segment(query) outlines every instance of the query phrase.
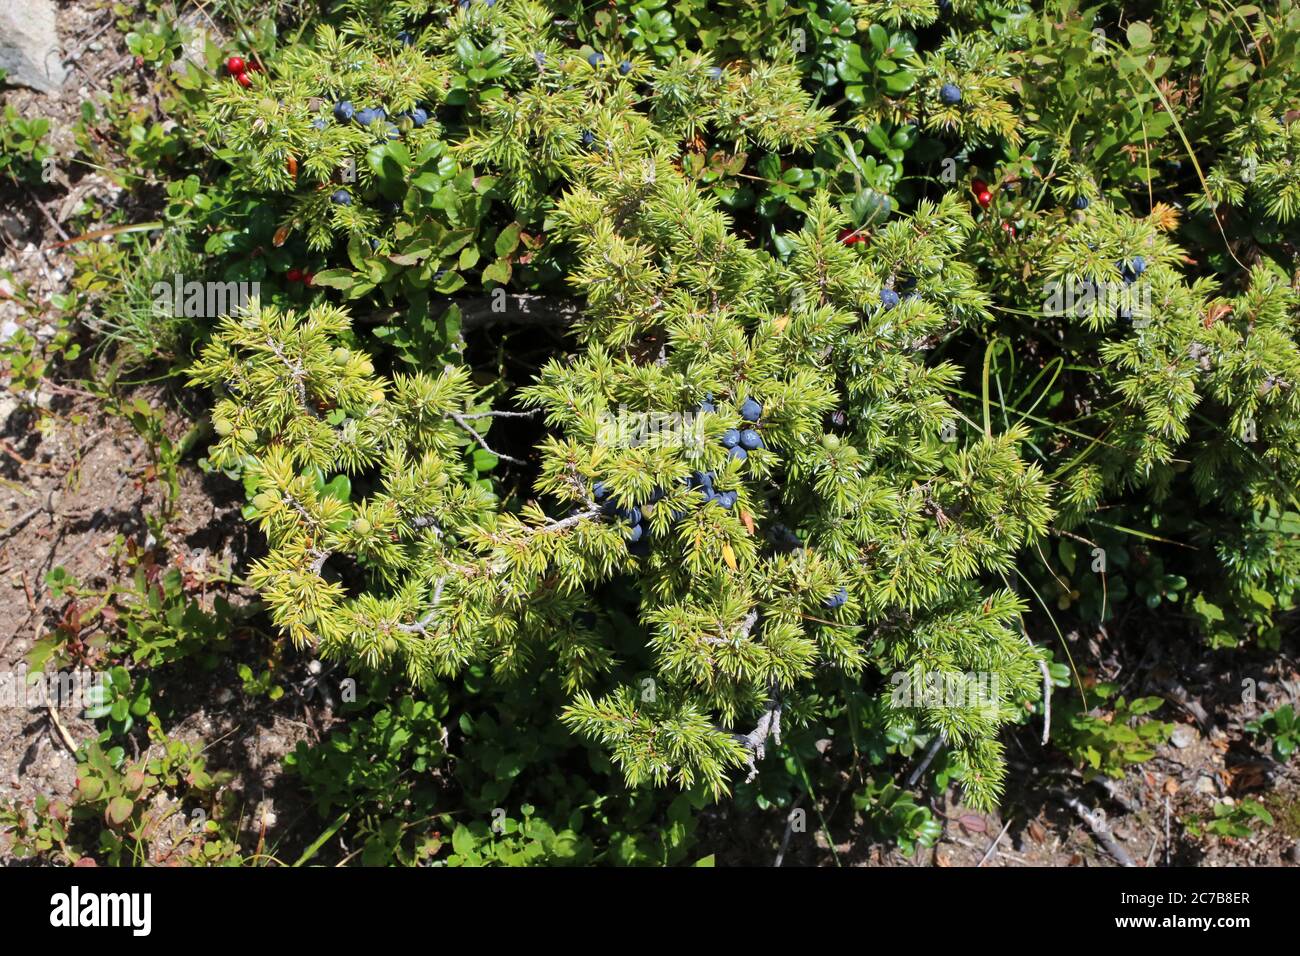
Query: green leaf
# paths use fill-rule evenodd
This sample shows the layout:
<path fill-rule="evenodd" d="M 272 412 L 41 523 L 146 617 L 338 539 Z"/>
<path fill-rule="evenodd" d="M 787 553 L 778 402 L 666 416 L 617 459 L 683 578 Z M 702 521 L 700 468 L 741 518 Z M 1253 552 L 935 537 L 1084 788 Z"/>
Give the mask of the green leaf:
<path fill-rule="evenodd" d="M 1152 37 L 1152 31 L 1146 23 L 1139 21 L 1134 21 L 1128 25 L 1126 35 L 1130 46 L 1134 49 L 1144 49 L 1151 45 Z"/>
<path fill-rule="evenodd" d="M 521 226 L 518 222 L 514 222 L 504 228 L 497 237 L 494 246 L 498 258 L 508 257 L 519 246 Z"/>
<path fill-rule="evenodd" d="M 453 850 L 457 855 L 467 858 L 472 856 L 475 851 L 476 842 L 472 834 L 467 827 L 458 824 L 452 834 L 452 844 Z"/>
<path fill-rule="evenodd" d="M 507 285 L 511 279 L 512 269 L 509 260 L 499 259 L 483 269 L 482 278 L 484 283 L 493 282 L 502 286 Z"/>
<path fill-rule="evenodd" d="M 105 817 L 110 826 L 120 827 L 131 817 L 134 807 L 133 801 L 120 795 L 110 800 L 105 811 Z"/>
<path fill-rule="evenodd" d="M 321 494 L 334 498 L 341 502 L 348 503 L 351 499 L 352 490 L 349 476 L 342 474 L 338 474 L 321 489 Z"/>
<path fill-rule="evenodd" d="M 312 281 L 314 286 L 319 286 L 344 290 L 351 288 L 355 280 L 351 271 L 342 269 L 323 270 L 315 274 Z"/>

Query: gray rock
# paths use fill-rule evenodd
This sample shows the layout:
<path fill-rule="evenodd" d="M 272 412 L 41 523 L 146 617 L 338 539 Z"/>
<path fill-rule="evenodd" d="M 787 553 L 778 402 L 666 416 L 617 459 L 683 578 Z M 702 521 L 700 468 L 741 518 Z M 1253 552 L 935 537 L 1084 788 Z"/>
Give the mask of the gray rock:
<path fill-rule="evenodd" d="M 7 83 L 29 87 L 43 93 L 56 93 L 66 78 L 66 70 L 63 65 L 56 28 L 55 6 L 52 0 L 6 0 L 0 7 L 0 70 L 5 70 Z"/>
<path fill-rule="evenodd" d="M 1174 730 L 1171 737 L 1172 744 L 1177 748 L 1182 749 L 1191 746 L 1195 741 L 1197 737 L 1196 731 L 1191 726 L 1184 724 L 1180 724 Z"/>

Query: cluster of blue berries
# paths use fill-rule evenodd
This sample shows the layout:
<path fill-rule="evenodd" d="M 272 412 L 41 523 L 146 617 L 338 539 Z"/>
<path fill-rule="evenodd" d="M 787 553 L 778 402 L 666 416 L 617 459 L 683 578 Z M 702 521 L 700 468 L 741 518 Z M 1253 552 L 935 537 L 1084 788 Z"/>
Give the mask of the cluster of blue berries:
<path fill-rule="evenodd" d="M 1143 256 L 1138 255 L 1128 262 L 1120 260 L 1115 263 L 1120 271 L 1125 287 L 1131 286 L 1139 276 L 1145 272 L 1147 266 Z M 1118 317 L 1123 320 L 1131 320 L 1133 316 L 1131 308 L 1126 304 L 1119 307 L 1117 313 Z"/>
<path fill-rule="evenodd" d="M 712 503 L 716 504 L 728 510 L 735 506 L 738 500 L 738 494 L 734 491 L 718 492 L 713 485 L 716 478 L 716 472 L 703 472 L 697 471 L 685 480 L 686 485 L 699 491 L 706 505 Z"/>
<path fill-rule="evenodd" d="M 597 481 L 593 486 L 592 493 L 594 500 L 601 505 L 604 514 L 621 521 L 628 527 L 625 536 L 632 554 L 643 555 L 648 552 L 647 528 L 644 521 L 655 504 L 664 498 L 666 492 L 661 488 L 655 488 L 646 503 L 625 508 L 617 506 L 610 496 L 610 490 L 604 482 Z M 674 513 L 674 520 L 681 518 L 681 513 Z"/>
<path fill-rule="evenodd" d="M 1147 267 L 1144 257 L 1140 255 L 1136 255 L 1132 260 L 1125 262 L 1121 260 L 1116 262 L 1116 266 L 1120 270 L 1125 286 L 1131 285 L 1140 276 L 1144 273 Z"/>
<path fill-rule="evenodd" d="M 622 508 L 611 498 L 609 485 L 602 481 L 596 481 L 592 487 L 592 497 L 606 516 L 622 522 L 626 527 L 625 537 L 633 554 L 643 555 L 648 553 L 648 527 L 645 520 L 667 494 L 662 487 L 654 488 L 645 503 Z M 748 397 L 739 410 L 747 427 L 740 429 L 727 429 L 722 436 L 722 443 L 731 458 L 744 461 L 751 451 L 766 448 L 757 427 L 763 411 L 762 404 Z M 739 500 L 738 492 L 732 490 L 718 491 L 715 487 L 716 471 L 696 471 L 681 481 L 686 488 L 698 490 L 702 496 L 704 505 L 715 504 L 727 510 L 734 508 Z M 714 413 L 716 409 L 710 394 L 698 407 L 699 413 Z M 685 510 L 674 510 L 669 518 L 674 524 L 685 516 Z M 796 547 L 799 539 L 793 538 Z"/>
<path fill-rule="evenodd" d="M 723 433 L 721 443 L 728 451 L 728 458 L 744 462 L 751 452 L 766 448 L 758 428 L 758 423 L 762 415 L 763 406 L 750 396 L 741 406 L 740 415 L 746 425 L 743 429 L 730 428 Z M 705 472 L 697 471 L 685 480 L 686 486 L 699 491 L 706 505 L 712 503 L 729 510 L 735 506 L 739 495 L 734 491 L 718 491 L 714 486 L 717 474 L 711 471 Z M 698 413 L 713 413 L 717 410 L 710 394 L 698 407 Z"/>
<path fill-rule="evenodd" d="M 387 121 L 388 115 L 382 106 L 368 107 L 357 110 L 350 101 L 344 100 L 337 103 L 333 109 L 334 118 L 342 124 L 354 121 L 363 127 L 368 128 L 376 121 Z M 417 107 L 412 110 L 397 114 L 395 119 L 408 119 L 414 127 L 423 127 L 429 119 L 427 110 L 421 107 Z M 387 133 L 389 139 L 398 139 L 401 132 L 396 125 L 389 123 Z"/>
<path fill-rule="evenodd" d="M 728 449 L 728 457 L 744 462 L 752 451 L 764 449 L 765 445 L 758 429 L 758 423 L 763 411 L 762 405 L 750 396 L 742 405 L 740 410 L 741 418 L 749 426 L 742 429 L 728 429 L 723 433 L 721 444 Z M 700 412 L 711 412 L 716 410 L 710 398 L 700 405 Z"/>

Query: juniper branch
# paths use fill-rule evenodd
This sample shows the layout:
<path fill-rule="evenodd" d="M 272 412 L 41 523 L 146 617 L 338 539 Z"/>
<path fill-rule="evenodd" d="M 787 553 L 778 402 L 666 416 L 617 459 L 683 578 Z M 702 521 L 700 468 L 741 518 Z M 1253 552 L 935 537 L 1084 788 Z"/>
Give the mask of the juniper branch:
<path fill-rule="evenodd" d="M 467 421 L 465 416 L 455 411 L 449 411 L 447 414 L 478 443 L 480 447 L 504 461 L 508 461 L 517 464 L 525 464 L 524 460 L 494 450 L 486 441 L 484 437 Z"/>
<path fill-rule="evenodd" d="M 733 734 L 734 738 L 747 749 L 746 764 L 749 769 L 749 773 L 746 778 L 746 783 L 752 782 L 758 775 L 757 761 L 764 759 L 766 742 L 770 736 L 778 747 L 781 743 L 781 705 L 774 692 L 768 699 L 763 713 L 754 729 L 747 734 Z"/>

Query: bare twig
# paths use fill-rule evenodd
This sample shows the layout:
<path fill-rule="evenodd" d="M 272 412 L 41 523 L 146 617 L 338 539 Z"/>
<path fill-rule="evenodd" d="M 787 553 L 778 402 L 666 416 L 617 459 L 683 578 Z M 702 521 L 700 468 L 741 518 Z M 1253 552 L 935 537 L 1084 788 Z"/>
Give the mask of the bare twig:
<path fill-rule="evenodd" d="M 984 856 L 976 867 L 981 867 L 994 855 L 998 845 L 1003 836 L 1008 832 L 1012 820 L 1008 820 L 1000 832 L 991 842 Z"/>
<path fill-rule="evenodd" d="M 75 743 L 66 729 L 61 722 L 53 705 L 48 699 L 46 702 L 46 709 L 52 725 L 56 732 L 56 736 L 69 752 L 75 756 L 77 748 Z"/>
<path fill-rule="evenodd" d="M 1040 655 L 1037 660 L 1043 682 L 1043 729 L 1041 742 L 1045 747 L 1050 741 L 1052 683 L 1049 669 L 1044 659 Z M 1022 627 L 1022 634 L 1030 645 L 1036 649 L 1036 646 L 1026 631 Z"/>
<path fill-rule="evenodd" d="M 482 418 L 530 418 L 536 416 L 541 409 L 529 411 L 492 410 L 474 413 L 463 414 L 463 418 L 467 420 L 474 420 Z"/>
<path fill-rule="evenodd" d="M 766 702 L 764 713 L 753 730 L 747 734 L 733 734 L 734 738 L 744 745 L 748 752 L 746 762 L 750 772 L 746 779 L 747 784 L 758 776 L 757 761 L 764 759 L 766 741 L 770 736 L 778 747 L 781 742 L 781 705 L 774 692 Z"/>
<path fill-rule="evenodd" d="M 46 506 L 42 505 L 31 509 L 20 516 L 11 524 L 0 533 L 0 541 L 6 540 L 20 531 L 37 515 L 46 510 Z"/>
<path fill-rule="evenodd" d="M 323 417 L 317 408 L 311 403 L 309 394 L 306 387 L 306 380 L 307 374 L 301 363 L 289 358 L 279 344 L 272 339 L 268 338 L 265 344 L 287 369 L 294 384 L 295 393 L 299 404 L 303 411 L 315 418 L 319 419 Z"/>
<path fill-rule="evenodd" d="M 1099 844 L 1123 867 L 1136 867 L 1136 864 L 1126 850 L 1121 846 L 1105 824 L 1103 816 L 1097 812 L 1089 809 L 1076 798 L 1062 791 L 1057 791 L 1055 795 L 1086 824 Z"/>
<path fill-rule="evenodd" d="M 749 636 L 758 619 L 758 612 L 754 609 L 741 622 L 738 628 L 732 634 L 705 638 L 704 642 L 708 644 L 737 644 Z"/>
<path fill-rule="evenodd" d="M 777 868 L 781 867 L 793 830 L 795 815 L 804 799 L 805 793 L 801 792 L 787 815 L 787 820 L 782 839 L 773 866 Z"/>
<path fill-rule="evenodd" d="M 428 627 L 436 617 L 446 578 L 444 576 L 437 579 L 435 583 L 434 592 L 429 610 L 417 621 L 411 624 L 399 624 L 398 629 L 408 633 L 418 633 L 424 636 Z"/>
<path fill-rule="evenodd" d="M 28 195 L 32 202 L 63 241 L 69 240 L 69 235 L 40 200 L 28 189 Z"/>
<path fill-rule="evenodd" d="M 557 519 L 539 527 L 537 531 L 541 533 L 552 533 L 565 530 L 585 520 L 596 517 L 602 510 L 601 506 L 590 502 L 585 509 L 576 512 L 562 519 Z"/>
<path fill-rule="evenodd" d="M 914 786 L 935 758 L 940 748 L 945 742 L 945 735 L 941 731 L 932 742 L 922 760 L 909 776 L 906 782 L 907 787 Z"/>
<path fill-rule="evenodd" d="M 481 448 L 500 459 L 517 464 L 526 464 L 523 460 L 494 450 L 486 441 L 484 437 L 470 424 L 465 416 L 454 411 L 449 411 L 448 415 L 463 429 L 471 435 Z"/>

